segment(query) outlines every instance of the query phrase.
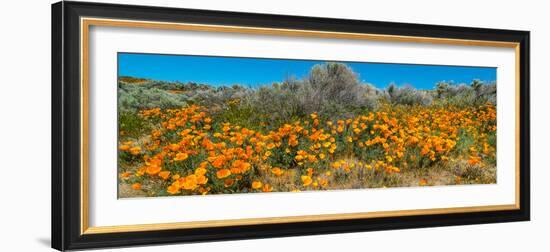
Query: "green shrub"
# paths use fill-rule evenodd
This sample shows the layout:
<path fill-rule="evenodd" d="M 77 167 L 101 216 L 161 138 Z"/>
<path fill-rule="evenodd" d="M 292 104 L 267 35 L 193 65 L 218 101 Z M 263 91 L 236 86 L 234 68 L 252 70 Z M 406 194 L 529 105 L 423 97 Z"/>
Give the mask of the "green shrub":
<path fill-rule="evenodd" d="M 124 111 L 120 111 L 118 115 L 118 123 L 119 131 L 120 135 L 126 137 L 136 138 L 150 131 L 151 125 L 148 124 L 147 121 L 140 117 L 137 112 Z"/>
<path fill-rule="evenodd" d="M 128 85 L 119 83 L 118 96 L 119 111 L 135 111 L 143 109 L 160 108 L 164 109 L 167 108 L 183 107 L 186 103 L 184 97 L 176 94 L 172 94 L 164 90 L 156 88 L 150 88 L 146 86 L 138 85 Z"/>

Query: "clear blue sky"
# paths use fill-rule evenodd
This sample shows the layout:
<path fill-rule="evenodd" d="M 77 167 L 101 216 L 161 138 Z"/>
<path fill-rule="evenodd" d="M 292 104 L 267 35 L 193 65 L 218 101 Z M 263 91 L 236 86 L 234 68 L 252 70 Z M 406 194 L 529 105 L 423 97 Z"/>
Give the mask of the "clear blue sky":
<path fill-rule="evenodd" d="M 290 76 L 301 78 L 306 76 L 313 65 L 327 62 L 325 61 L 251 58 L 174 55 L 122 53 L 118 53 L 118 66 L 119 76 L 129 76 L 169 81 L 194 82 L 208 84 L 215 86 L 238 84 L 254 87 L 281 81 Z M 438 81 L 453 81 L 457 83 L 469 83 L 474 79 L 479 79 L 483 81 L 496 81 L 496 68 L 482 67 L 448 66 L 401 64 L 369 63 L 362 62 L 342 62 L 348 65 L 358 74 L 361 81 L 370 83 L 382 89 L 392 82 L 398 85 L 409 84 L 418 89 L 432 89 Z"/>

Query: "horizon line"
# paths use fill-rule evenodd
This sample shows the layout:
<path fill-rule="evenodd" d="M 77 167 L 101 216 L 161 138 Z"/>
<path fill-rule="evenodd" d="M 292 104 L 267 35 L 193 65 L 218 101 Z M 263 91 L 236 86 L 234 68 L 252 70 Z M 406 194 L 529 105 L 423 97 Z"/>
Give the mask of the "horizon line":
<path fill-rule="evenodd" d="M 192 83 L 209 86 L 216 87 L 216 88 L 221 87 L 241 86 L 253 89 L 264 86 L 276 84 L 281 84 L 285 82 L 285 80 L 280 81 L 276 81 L 269 83 L 256 84 L 252 85 L 239 83 L 226 83 L 219 85 L 210 84 L 210 83 L 194 81 L 190 80 L 186 81 L 178 80 L 172 80 L 154 79 L 145 77 L 125 75 L 117 76 L 117 79 L 125 78 L 143 79 L 147 81 L 155 81 L 162 82 L 183 84 L 184 85 Z M 359 81 L 359 84 L 370 85 L 378 89 L 384 89 L 388 87 L 393 84 L 398 87 L 402 87 L 409 86 L 414 88 L 418 90 L 431 90 L 436 88 L 437 83 L 443 82 L 454 86 L 463 85 L 470 85 L 470 83 L 462 82 L 456 82 L 452 80 L 443 80 L 435 83 L 433 87 L 429 89 L 418 88 L 411 84 L 407 83 L 398 84 L 390 82 L 385 86 L 381 88 L 376 86 L 371 83 L 363 81 Z M 481 84 L 485 85 L 496 84 L 496 80 L 488 80 L 472 79 L 472 81 L 477 80 L 481 82 Z"/>

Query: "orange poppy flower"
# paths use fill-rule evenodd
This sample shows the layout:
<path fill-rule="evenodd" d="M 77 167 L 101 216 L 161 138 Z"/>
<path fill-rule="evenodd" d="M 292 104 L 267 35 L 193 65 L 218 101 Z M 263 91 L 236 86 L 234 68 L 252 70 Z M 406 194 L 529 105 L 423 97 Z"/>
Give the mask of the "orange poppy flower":
<path fill-rule="evenodd" d="M 168 179 L 170 175 L 170 171 L 161 171 L 163 172 L 159 172 L 158 175 L 160 177 L 165 180 L 167 180 Z"/>
<path fill-rule="evenodd" d="M 225 179 L 224 181 L 224 185 L 225 187 L 229 187 L 233 185 L 234 184 L 234 180 L 232 179 Z"/>
<path fill-rule="evenodd" d="M 177 186 L 173 185 L 171 185 L 167 188 L 167 192 L 171 194 L 176 194 L 180 192 L 180 190 Z"/>
<path fill-rule="evenodd" d="M 279 176 L 281 176 L 284 172 L 284 170 L 280 169 L 282 168 L 276 167 L 272 169 L 271 170 L 271 171 L 274 175 Z"/>
<path fill-rule="evenodd" d="M 161 171 L 161 167 L 156 165 L 149 165 L 151 166 L 147 166 L 146 171 L 146 173 L 152 176 L 157 174 Z"/>
<path fill-rule="evenodd" d="M 207 170 L 205 168 L 199 167 L 200 168 L 196 168 L 194 174 L 198 176 L 202 176 L 206 174 Z"/>
<path fill-rule="evenodd" d="M 260 189 L 262 186 L 263 185 L 262 182 L 258 181 L 254 181 L 252 184 L 252 188 L 255 189 Z"/>
<path fill-rule="evenodd" d="M 420 186 L 425 186 L 427 184 L 427 180 L 423 178 L 423 179 L 420 180 L 419 183 Z"/>
<path fill-rule="evenodd" d="M 180 146 L 177 144 L 171 144 L 168 146 L 170 150 L 175 151 L 179 150 Z"/>
<path fill-rule="evenodd" d="M 228 169 L 221 169 L 216 172 L 217 177 L 220 179 L 225 178 L 231 175 L 231 171 Z"/>
<path fill-rule="evenodd" d="M 122 179 L 123 178 L 127 178 L 131 176 L 133 174 L 130 172 L 125 172 L 121 174 Z"/>
<path fill-rule="evenodd" d="M 273 188 L 271 185 L 267 184 L 266 184 L 262 187 L 262 191 L 265 192 L 270 192 L 274 189 Z"/>
<path fill-rule="evenodd" d="M 303 186 L 309 186 L 313 181 L 310 176 L 306 176 L 304 175 L 300 177 L 302 178 L 301 179 L 303 183 Z"/>
<path fill-rule="evenodd" d="M 194 190 L 197 186 L 197 176 L 193 174 L 192 175 L 188 175 L 188 176 L 184 178 L 181 184 L 184 189 L 189 190 Z"/>
<path fill-rule="evenodd" d="M 177 153 L 175 159 L 174 157 L 174 161 L 183 161 L 187 159 L 189 157 L 187 153 Z"/>
<path fill-rule="evenodd" d="M 136 190 L 140 190 L 141 188 L 141 184 L 139 183 L 135 183 L 131 185 L 132 189 Z"/>
<path fill-rule="evenodd" d="M 197 182 L 198 184 L 203 185 L 207 183 L 208 182 L 208 178 L 202 175 L 201 175 L 197 177 Z"/>
<path fill-rule="evenodd" d="M 221 155 L 216 157 L 210 162 L 212 162 L 212 166 L 215 166 L 213 167 L 220 169 L 218 168 L 222 168 L 222 167 L 225 163 L 225 156 Z"/>
<path fill-rule="evenodd" d="M 130 148 L 130 153 L 133 155 L 139 155 L 141 152 L 141 148 L 139 147 L 132 147 L 134 148 Z"/>

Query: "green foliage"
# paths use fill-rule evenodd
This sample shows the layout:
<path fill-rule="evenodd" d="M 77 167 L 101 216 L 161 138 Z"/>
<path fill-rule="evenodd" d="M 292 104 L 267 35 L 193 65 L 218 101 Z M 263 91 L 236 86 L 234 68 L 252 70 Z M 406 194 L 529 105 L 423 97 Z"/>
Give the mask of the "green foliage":
<path fill-rule="evenodd" d="M 255 130 L 258 130 L 261 124 L 262 119 L 255 111 L 251 106 L 244 105 L 230 104 L 223 109 L 216 117 L 221 119 L 222 121 L 227 122 L 238 125 L 242 125 L 244 127 Z"/>
<path fill-rule="evenodd" d="M 137 138 L 150 130 L 151 126 L 147 122 L 147 121 L 140 117 L 137 113 L 133 112 L 125 111 L 120 111 L 118 117 L 119 132 L 123 133 L 125 137 Z"/>
<path fill-rule="evenodd" d="M 181 107 L 186 104 L 185 97 L 175 94 L 170 93 L 164 90 L 156 88 L 150 88 L 146 86 L 136 85 L 129 85 L 119 82 L 118 97 L 119 111 L 125 111 L 123 112 L 142 110 L 140 109 L 162 108 L 160 109 Z"/>

